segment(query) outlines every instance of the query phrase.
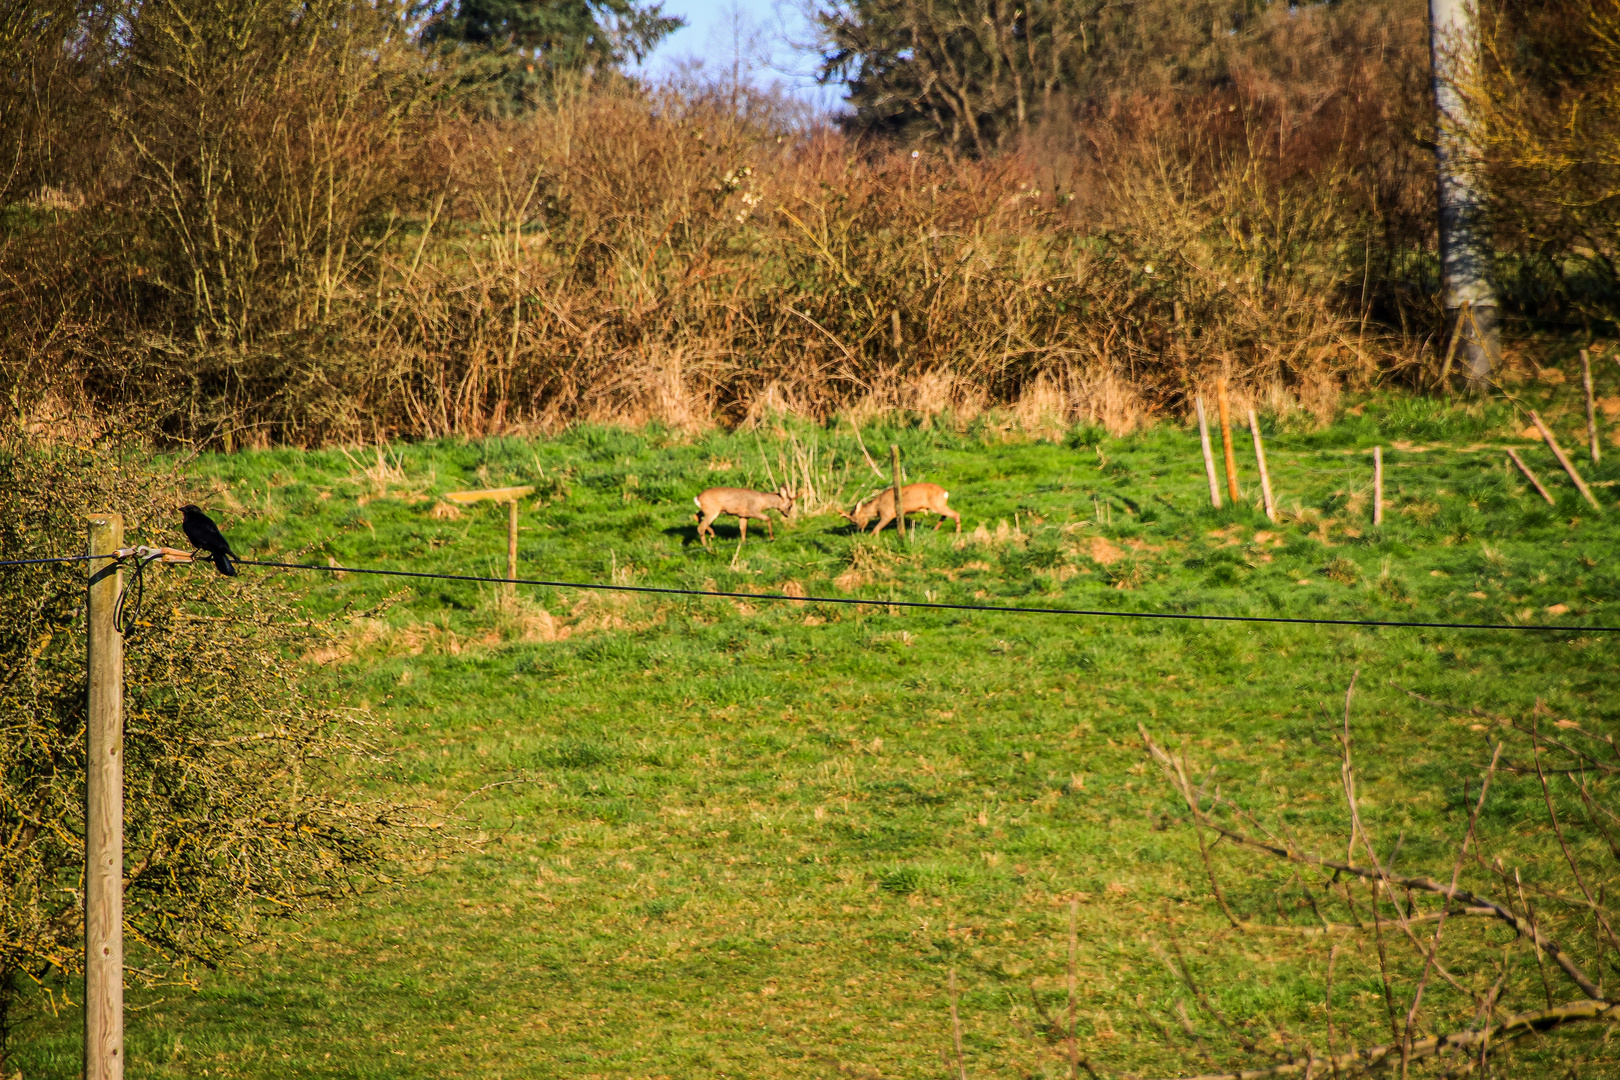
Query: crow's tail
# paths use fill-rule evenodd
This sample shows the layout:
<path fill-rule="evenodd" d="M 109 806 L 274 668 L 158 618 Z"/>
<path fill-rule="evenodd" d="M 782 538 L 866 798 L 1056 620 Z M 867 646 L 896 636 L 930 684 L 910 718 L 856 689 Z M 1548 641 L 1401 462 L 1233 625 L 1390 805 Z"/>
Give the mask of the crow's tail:
<path fill-rule="evenodd" d="M 237 576 L 238 572 L 227 553 L 223 552 L 213 552 L 214 563 L 219 573 L 226 576 Z"/>

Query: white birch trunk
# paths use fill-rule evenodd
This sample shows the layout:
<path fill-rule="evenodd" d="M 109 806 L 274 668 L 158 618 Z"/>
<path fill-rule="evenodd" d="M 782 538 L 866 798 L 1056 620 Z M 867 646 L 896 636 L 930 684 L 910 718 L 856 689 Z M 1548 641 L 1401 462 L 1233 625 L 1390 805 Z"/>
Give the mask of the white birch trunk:
<path fill-rule="evenodd" d="M 1430 0 L 1432 81 L 1437 107 L 1437 197 L 1443 300 L 1449 330 L 1461 317 L 1460 344 L 1469 387 L 1479 392 L 1487 388 L 1498 353 L 1497 299 L 1490 277 L 1490 251 L 1485 233 L 1482 201 L 1468 162 L 1470 120 L 1457 82 L 1479 56 L 1475 0 Z"/>

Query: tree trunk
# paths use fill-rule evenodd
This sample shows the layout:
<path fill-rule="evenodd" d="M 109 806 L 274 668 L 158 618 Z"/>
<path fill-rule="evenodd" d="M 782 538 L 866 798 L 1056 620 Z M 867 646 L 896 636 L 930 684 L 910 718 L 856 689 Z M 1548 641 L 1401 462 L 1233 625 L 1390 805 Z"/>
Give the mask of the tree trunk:
<path fill-rule="evenodd" d="M 1497 299 L 1490 278 L 1490 257 L 1480 196 L 1467 159 L 1470 122 L 1457 80 L 1476 62 L 1478 51 L 1477 27 L 1469 0 L 1430 0 L 1432 81 L 1437 111 L 1437 194 L 1443 301 L 1448 327 L 1457 324 L 1469 386 L 1476 393 L 1487 389 L 1498 354 Z"/>

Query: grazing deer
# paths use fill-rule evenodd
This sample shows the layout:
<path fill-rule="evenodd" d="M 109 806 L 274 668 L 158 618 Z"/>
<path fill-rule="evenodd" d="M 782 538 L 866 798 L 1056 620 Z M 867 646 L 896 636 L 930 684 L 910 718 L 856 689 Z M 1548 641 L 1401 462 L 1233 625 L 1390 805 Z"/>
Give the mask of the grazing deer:
<path fill-rule="evenodd" d="M 905 513 L 929 512 L 939 516 L 935 527 L 936 531 L 947 517 L 954 521 L 956 532 L 961 532 L 961 516 L 947 505 L 949 493 L 937 484 L 923 482 L 906 485 L 902 490 L 902 504 Z M 857 505 L 853 513 L 839 513 L 863 532 L 874 515 L 880 516 L 873 533 L 880 532 L 895 519 L 893 487 L 884 489 L 866 501 Z"/>
<path fill-rule="evenodd" d="M 785 484 L 775 493 L 765 493 L 746 489 L 723 487 L 707 489 L 693 499 L 698 508 L 698 538 L 707 546 L 706 532 L 709 538 L 715 535 L 711 525 L 720 515 L 732 515 L 738 518 L 742 542 L 746 540 L 747 521 L 754 518 L 766 522 L 769 539 L 775 540 L 770 516 L 767 511 L 776 510 L 786 518 L 792 511 L 795 495 Z"/>

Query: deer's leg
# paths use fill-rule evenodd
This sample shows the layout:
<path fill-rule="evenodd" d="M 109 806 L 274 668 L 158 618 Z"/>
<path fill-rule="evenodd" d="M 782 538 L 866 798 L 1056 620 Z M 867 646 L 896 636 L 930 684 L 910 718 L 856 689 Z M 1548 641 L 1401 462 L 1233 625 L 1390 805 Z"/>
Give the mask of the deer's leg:
<path fill-rule="evenodd" d="M 772 525 L 772 520 L 768 512 L 765 512 L 761 515 L 767 526 L 768 539 L 774 542 L 774 531 Z"/>
<path fill-rule="evenodd" d="M 747 522 L 748 518 L 743 515 L 738 515 L 738 519 L 740 530 L 740 544 L 746 541 Z"/>

